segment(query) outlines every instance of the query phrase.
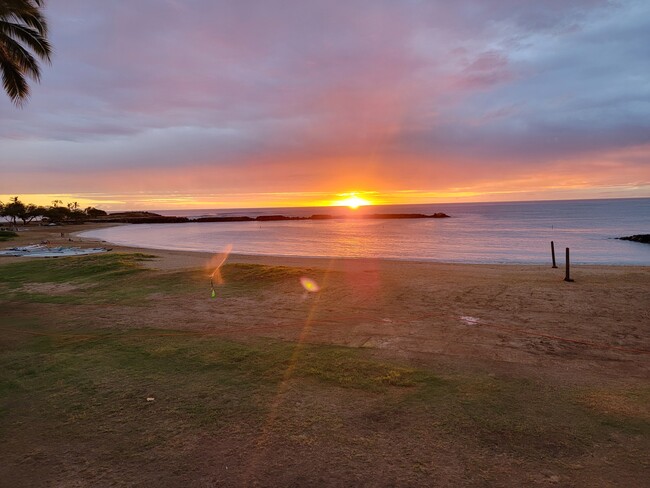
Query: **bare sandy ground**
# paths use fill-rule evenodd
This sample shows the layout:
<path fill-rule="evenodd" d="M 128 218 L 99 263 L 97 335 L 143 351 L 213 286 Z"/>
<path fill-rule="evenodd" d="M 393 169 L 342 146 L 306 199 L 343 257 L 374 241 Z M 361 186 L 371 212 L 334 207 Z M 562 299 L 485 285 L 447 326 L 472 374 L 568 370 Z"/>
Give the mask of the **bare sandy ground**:
<path fill-rule="evenodd" d="M 202 336 L 223 336 L 244 342 L 261 336 L 294 343 L 333 344 L 364 349 L 370 356 L 423 367 L 445 377 L 468 376 L 516 379 L 543 392 L 517 396 L 532 402 L 533 411 L 545 411 L 539 403 L 559 391 L 572 390 L 591 411 L 646 423 L 650 416 L 647 402 L 630 400 L 630 392 L 647 392 L 650 376 L 650 267 L 574 266 L 574 283 L 563 282 L 564 271 L 547 266 L 469 265 L 365 259 L 311 259 L 230 255 L 223 269 L 224 286 L 217 286 L 217 299 L 210 299 L 210 280 L 214 256 L 208 254 L 128 248 L 77 237 L 74 233 L 92 226 L 32 228 L 2 248 L 47 241 L 52 245 L 105 246 L 116 252 L 142 252 L 157 258 L 142 262 L 167 284 L 137 304 L 83 302 L 68 308 L 56 303 L 33 302 L 22 308 L 8 307 L 5 316 L 37 321 L 46 316 L 50 327 L 69 330 L 95 328 L 128 330 L 169 329 L 170 335 L 179 335 L 179 330 Z M 250 486 L 316 486 L 319 475 L 333 486 L 349 486 L 354 478 L 362 486 L 617 486 L 645 486 L 647 438 L 619 429 L 606 440 L 592 445 L 583 453 L 543 448 L 545 459 L 515 457 L 472 445 L 473 432 L 442 436 L 436 424 L 436 410 L 429 416 L 380 409 L 387 397 L 291 379 L 281 383 L 273 406 L 282 405 L 283 412 L 267 422 L 279 426 L 262 446 L 259 431 L 240 422 L 221 431 L 186 434 L 176 424 L 168 430 L 176 433 L 170 450 L 183 453 L 182 462 L 193 467 L 186 481 L 168 482 L 177 471 L 170 472 L 168 457 L 128 466 L 111 458 L 98 474 L 88 470 L 96 461 L 82 461 L 86 451 L 65 443 L 49 451 L 63 453 L 48 466 L 42 458 L 18 457 L 30 437 L 20 428 L 4 455 L 22 468 L 11 471 L 20 480 L 50 476 L 68 480 L 56 486 L 82 486 L 82 480 L 138 479 L 138 486 L 159 486 L 142 476 L 144 464 L 149 464 L 149 477 L 161 472 L 167 486 L 198 486 L 196 477 L 205 476 L 203 486 L 245 486 L 248 478 Z M 310 445 L 290 440 L 295 425 L 297 439 L 302 442 L 305 429 L 323 428 L 324 438 Z M 45 288 L 53 296 L 79 292 L 78 284 L 58 283 Z M 311 294 L 301 287 L 299 277 L 312 278 L 322 289 Z M 330 421 L 362 444 L 343 444 Z M 490 441 L 495 446 L 511 444 L 510 429 Z M 434 471 L 416 476 L 410 467 L 416 460 Z M 526 421 L 562 424 L 542 413 Z M 111 426 L 123 443 L 122 416 Z M 465 472 L 477 478 L 493 475 L 493 481 L 466 481 Z M 140 412 L 125 425 L 143 424 Z M 569 433 L 558 435 L 558 444 L 568 442 Z M 524 443 L 541 442 L 526 433 Z M 0 264 L 26 259 L 3 257 Z M 94 449 L 107 449 L 99 437 Z M 253 281 L 268 272 L 273 279 Z M 47 284 L 38 283 L 34 289 L 42 292 Z M 65 465 L 70 472 L 55 475 Z M 232 471 L 219 471 L 225 463 Z"/>
<path fill-rule="evenodd" d="M 231 255 L 226 262 L 301 268 L 306 276 L 319 276 L 322 291 L 316 294 L 307 294 L 296 280 L 283 282 L 249 298 L 208 300 L 205 295 L 184 298 L 182 304 L 174 294 L 151 296 L 148 300 L 153 306 L 146 309 L 120 306 L 101 312 L 89 305 L 87 314 L 106 326 L 188 329 L 241 337 L 260 336 L 315 343 L 327 343 L 374 349 L 379 354 L 428 363 L 441 361 L 463 366 L 482 368 L 487 361 L 492 367 L 513 373 L 544 375 L 571 382 L 590 381 L 644 383 L 650 378 L 650 267 L 575 266 L 572 273 L 575 283 L 563 282 L 564 271 L 545 266 L 495 265 L 474 265 L 395 261 L 372 259 L 321 259 Z M 12 245 L 49 241 L 52 245 L 107 246 L 116 251 L 148 253 L 158 257 L 146 264 L 165 274 L 191 269 L 203 270 L 208 294 L 211 254 L 126 248 L 76 236 L 76 232 L 88 230 L 96 226 L 35 228 L 23 233 Z M 0 262 L 23 258 L 0 258 Z"/>

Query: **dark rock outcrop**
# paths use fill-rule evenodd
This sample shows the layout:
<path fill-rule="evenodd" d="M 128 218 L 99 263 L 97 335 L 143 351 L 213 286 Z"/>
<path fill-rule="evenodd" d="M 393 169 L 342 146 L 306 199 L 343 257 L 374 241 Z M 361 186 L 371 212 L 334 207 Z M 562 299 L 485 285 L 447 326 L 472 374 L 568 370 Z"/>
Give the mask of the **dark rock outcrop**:
<path fill-rule="evenodd" d="M 123 219 L 123 222 L 139 224 L 146 223 L 156 224 L 157 223 L 185 223 L 191 220 L 185 217 L 161 216 L 159 217 L 153 217 L 133 218 L 129 218 Z"/>
<path fill-rule="evenodd" d="M 141 211 L 135 211 L 133 212 L 124 212 L 112 213 L 105 216 L 101 216 L 93 219 L 87 219 L 86 222 L 105 223 L 132 223 L 136 224 L 153 223 L 180 223 L 189 222 L 189 219 L 185 217 L 165 216 L 151 212 Z"/>
<path fill-rule="evenodd" d="M 141 223 L 162 223 L 209 222 L 244 222 L 255 221 L 260 222 L 273 221 L 316 220 L 343 219 L 414 219 L 437 218 L 448 218 L 449 215 L 442 213 L 436 213 L 432 215 L 420 214 L 355 214 L 353 213 L 345 215 L 316 214 L 306 217 L 294 217 L 282 215 L 263 215 L 255 217 L 243 216 L 225 216 L 203 217 L 192 219 L 185 217 L 164 216 L 149 212 L 123 212 L 111 214 L 93 219 L 88 219 L 87 222 L 105 222 L 132 223 L 136 224 Z"/>
<path fill-rule="evenodd" d="M 123 218 L 153 218 L 162 217 L 162 215 L 151 212 L 145 211 L 129 211 L 125 212 L 117 212 L 111 213 L 103 217 L 106 219 Z"/>
<path fill-rule="evenodd" d="M 420 214 L 373 214 L 363 215 L 359 218 L 378 219 L 411 219 L 434 218 L 445 218 L 450 217 L 443 213 L 436 213 L 432 215 Z"/>
<path fill-rule="evenodd" d="M 256 219 L 245 216 L 230 216 L 228 217 L 205 217 L 197 218 L 194 222 L 231 222 L 252 221 Z"/>
<path fill-rule="evenodd" d="M 448 218 L 449 216 L 443 213 L 436 213 L 432 215 L 418 214 L 353 214 L 337 216 L 328 214 L 315 214 L 308 217 L 300 217 L 280 215 L 266 215 L 258 216 L 254 218 L 246 216 L 210 217 L 203 217 L 193 220 L 196 222 L 230 222 L 253 221 L 263 222 L 272 221 L 316 220 L 345 219 L 409 219 L 432 218 Z"/>
<path fill-rule="evenodd" d="M 254 219 L 257 221 L 275 221 L 296 220 L 306 220 L 306 218 L 296 217 L 290 217 L 282 215 L 262 215 L 264 216 L 259 216 Z"/>
<path fill-rule="evenodd" d="M 635 235 L 623 237 L 618 238 L 618 239 L 642 243 L 650 244 L 650 234 L 642 234 L 638 235 Z"/>

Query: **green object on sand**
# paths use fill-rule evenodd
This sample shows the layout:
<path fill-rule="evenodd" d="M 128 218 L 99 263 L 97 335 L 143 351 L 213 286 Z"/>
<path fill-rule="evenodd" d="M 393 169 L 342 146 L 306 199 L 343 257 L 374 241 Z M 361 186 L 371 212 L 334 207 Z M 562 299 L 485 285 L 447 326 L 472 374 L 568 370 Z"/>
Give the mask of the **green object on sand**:
<path fill-rule="evenodd" d="M 214 289 L 212 289 L 211 296 L 211 298 L 215 298 L 216 297 L 216 293 Z"/>

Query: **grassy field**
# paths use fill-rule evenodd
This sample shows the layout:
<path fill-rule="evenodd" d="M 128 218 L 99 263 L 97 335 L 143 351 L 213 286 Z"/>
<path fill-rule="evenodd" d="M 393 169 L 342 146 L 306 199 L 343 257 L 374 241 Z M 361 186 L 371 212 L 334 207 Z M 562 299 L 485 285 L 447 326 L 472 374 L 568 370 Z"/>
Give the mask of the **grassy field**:
<path fill-rule="evenodd" d="M 84 257 L 14 262 L 0 266 L 0 305 L 2 312 L 0 363 L 0 486 L 236 486 L 249 485 L 272 486 L 357 485 L 368 486 L 515 486 L 556 484 L 560 486 L 642 486 L 647 480 L 650 388 L 569 384 L 485 371 L 425 367 L 408 360 L 384 359 L 370 350 L 289 342 L 253 337 L 232 338 L 179 324 L 178 330 L 158 329 L 154 321 L 144 328 L 97 327 L 92 317 L 116 307 L 130 307 L 146 321 L 152 295 L 175 294 L 181 307 L 185 296 L 208 295 L 202 271 L 162 273 L 142 266 L 151 256 L 140 254 L 109 254 Z M 219 300 L 263 295 L 263 290 L 305 274 L 301 269 L 237 264 L 224 267 L 226 283 L 219 291 Z"/>
<path fill-rule="evenodd" d="M 0 242 L 5 242 L 10 240 L 18 236 L 19 235 L 14 232 L 1 230 L 0 233 Z"/>

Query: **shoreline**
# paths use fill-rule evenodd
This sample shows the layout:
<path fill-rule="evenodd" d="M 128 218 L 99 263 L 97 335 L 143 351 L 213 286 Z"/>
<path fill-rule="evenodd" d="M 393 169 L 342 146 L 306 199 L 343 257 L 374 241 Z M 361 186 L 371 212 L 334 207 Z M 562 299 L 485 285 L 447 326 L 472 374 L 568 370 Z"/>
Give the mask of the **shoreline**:
<path fill-rule="evenodd" d="M 650 318 L 650 270 L 649 266 L 583 265 L 572 266 L 573 283 L 564 282 L 564 268 L 554 269 L 549 265 L 474 264 L 359 258 L 280 257 L 230 254 L 223 269 L 225 288 L 217 287 L 217 301 L 209 300 L 216 253 L 151 249 L 101 244 L 112 249 L 113 253 L 143 253 L 157 258 L 137 262 L 162 278 L 191 283 L 196 295 L 183 297 L 184 307 L 178 307 L 178 295 L 184 293 L 182 286 L 167 294 L 153 294 L 148 298 L 156 307 L 141 309 L 114 307 L 101 327 L 136 327 L 154 322 L 159 329 L 214 331 L 216 317 L 227 334 L 244 339 L 262 337 L 291 341 L 299 340 L 306 308 L 312 301 L 320 306 L 311 326 L 309 342 L 371 349 L 377 353 L 423 359 L 443 356 L 473 363 L 484 361 L 515 365 L 531 374 L 536 367 L 547 365 L 558 375 L 566 367 L 573 379 L 578 372 L 596 378 L 635 376 L 637 380 L 648 372 L 650 364 L 644 361 L 650 349 L 645 325 Z M 69 226 L 24 232 L 18 241 L 50 237 L 52 245 L 98 247 L 98 241 L 76 236 L 90 227 Z M 324 292 L 310 298 L 301 285 L 299 277 L 313 278 Z M 0 264 L 39 260 L 32 257 L 0 257 Z M 633 355 L 615 348 L 648 351 Z M 609 344 L 612 350 L 602 350 L 602 344 Z M 4 247 L 22 244 L 14 241 Z"/>
<path fill-rule="evenodd" d="M 109 248 L 114 252 L 129 252 L 153 254 L 159 258 L 159 269 L 183 269 L 200 268 L 219 252 L 215 252 L 145 247 L 119 244 L 93 237 L 84 237 L 79 234 L 95 230 L 136 224 L 113 222 L 109 223 L 95 223 L 76 225 L 64 225 L 53 227 L 27 226 L 27 230 L 19 231 L 19 237 L 12 240 L 0 243 L 1 248 L 17 247 L 46 241 L 55 246 L 95 247 L 99 246 Z M 387 266 L 424 266 L 443 267 L 524 269 L 528 268 L 543 269 L 551 268 L 550 257 L 548 263 L 517 263 L 511 262 L 489 263 L 456 262 L 421 259 L 378 257 L 313 256 L 231 253 L 227 262 L 301 267 L 306 266 L 318 268 L 330 267 L 335 262 L 340 267 L 356 263 L 360 265 L 371 263 L 383 263 Z M 572 262 L 573 271 L 584 269 L 632 269 L 649 270 L 650 265 L 638 264 L 589 263 L 585 264 Z M 0 256 L 0 264 L 17 258 Z M 558 272 L 563 269 L 563 264 L 559 263 Z M 22 257 L 19 259 L 39 259 Z"/>
<path fill-rule="evenodd" d="M 241 259 L 265 260 L 298 262 L 321 261 L 329 262 L 334 261 L 383 261 L 397 263 L 415 263 L 441 265 L 486 266 L 500 266 L 515 267 L 519 266 L 546 267 L 551 265 L 550 252 L 547 260 L 535 262 L 531 261 L 492 261 L 448 260 L 423 257 L 367 256 L 306 255 L 296 254 L 280 254 L 248 252 L 231 252 L 231 258 L 237 256 Z M 110 224 L 99 224 L 99 226 L 73 233 L 80 239 L 101 244 L 109 244 L 115 247 L 144 250 L 152 252 L 201 254 L 205 256 L 212 256 L 219 253 L 219 247 L 212 251 L 201 249 L 184 249 L 160 246 L 134 245 L 105 240 L 100 237 L 86 237 L 79 234 L 103 228 L 132 225 L 128 223 L 112 223 Z M 650 268 L 650 263 L 614 263 L 582 262 L 572 260 L 572 265 L 582 267 L 612 267 Z M 562 256 L 558 255 L 560 267 L 563 267 Z"/>

